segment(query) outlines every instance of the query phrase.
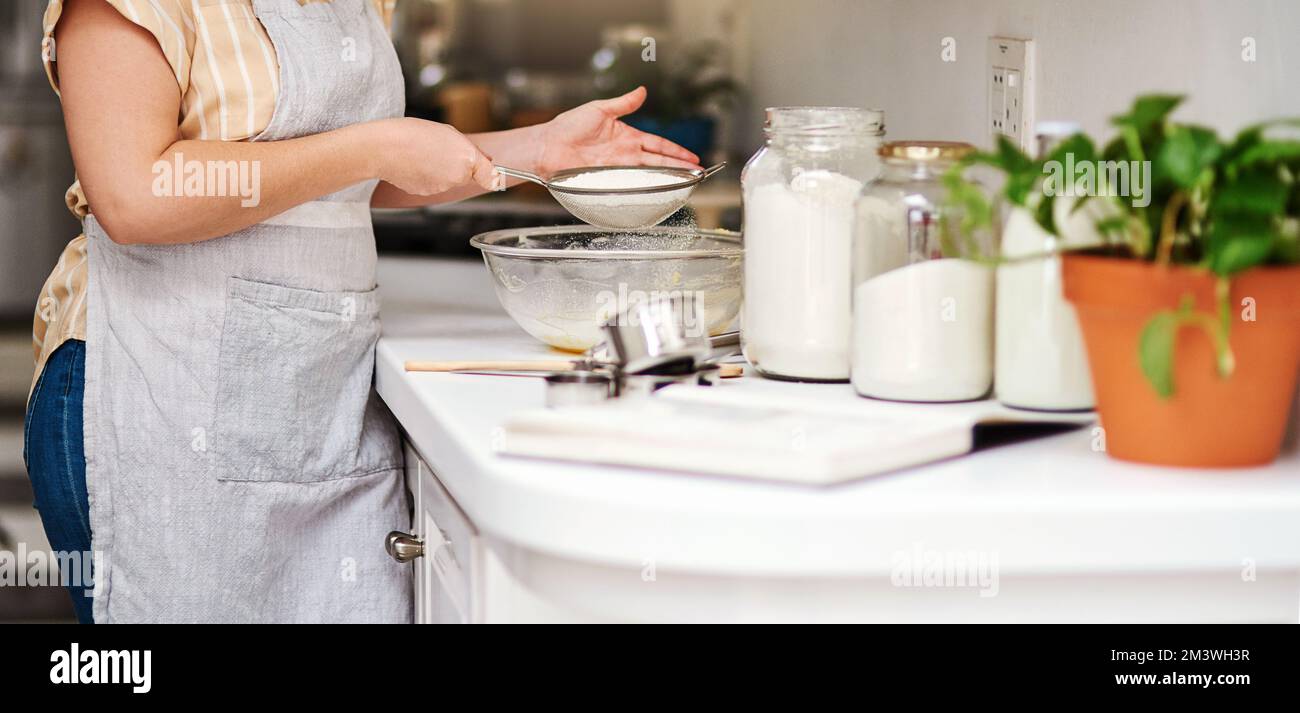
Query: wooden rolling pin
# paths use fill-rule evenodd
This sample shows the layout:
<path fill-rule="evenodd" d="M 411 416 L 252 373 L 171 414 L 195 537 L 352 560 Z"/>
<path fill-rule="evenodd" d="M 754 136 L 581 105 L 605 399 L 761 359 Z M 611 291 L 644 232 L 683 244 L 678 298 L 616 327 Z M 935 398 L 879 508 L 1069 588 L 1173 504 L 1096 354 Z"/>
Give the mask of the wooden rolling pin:
<path fill-rule="evenodd" d="M 562 360 L 493 361 L 489 360 L 469 361 L 431 361 L 409 360 L 404 363 L 407 372 L 473 372 L 496 371 L 535 371 L 548 372 L 569 371 L 579 368 L 586 368 L 588 365 L 581 362 Z M 720 378 L 733 378 L 743 376 L 743 364 L 720 364 L 718 374 Z"/>

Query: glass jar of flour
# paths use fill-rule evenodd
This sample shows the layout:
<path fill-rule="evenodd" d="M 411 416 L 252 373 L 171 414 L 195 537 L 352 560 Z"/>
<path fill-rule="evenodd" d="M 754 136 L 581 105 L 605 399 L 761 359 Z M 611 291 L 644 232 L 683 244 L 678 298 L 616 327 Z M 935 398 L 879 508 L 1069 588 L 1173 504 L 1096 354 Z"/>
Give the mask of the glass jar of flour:
<path fill-rule="evenodd" d="M 801 381 L 846 381 L 849 375 L 851 320 L 850 314 L 853 205 L 863 185 L 880 171 L 877 150 L 884 132 L 883 113 L 877 110 L 830 107 L 777 107 L 766 110 L 765 145 L 749 160 L 742 173 L 745 254 L 742 347 L 747 360 L 765 377 Z"/>
<path fill-rule="evenodd" d="M 961 217 L 949 208 L 942 175 L 957 161 L 974 150 L 969 144 L 950 142 L 891 142 L 880 147 L 883 166 L 880 177 L 865 187 L 857 203 L 853 250 L 852 383 L 860 395 L 884 399 L 929 402 L 974 400 L 986 397 L 992 386 L 994 350 L 994 272 L 989 266 L 964 258 L 993 253 L 994 231 L 986 231 L 963 238 L 951 227 Z"/>
<path fill-rule="evenodd" d="M 1002 232 L 1000 251 L 1005 262 L 996 269 L 996 338 L 995 381 L 998 400 L 1009 407 L 1051 411 L 1090 410 L 1095 403 L 1085 347 L 1073 305 L 1064 299 L 1059 250 L 1090 247 L 1102 241 L 1094 227 L 1097 220 L 1104 216 L 1105 202 L 1088 201 L 1076 211 L 1076 197 L 1057 196 L 1052 206 L 1059 237 L 1043 231 L 1028 208 L 1011 206 Z M 1038 122 L 1035 126 L 1039 147 L 1039 158 L 1045 160 L 1060 142 L 1081 130 L 1074 122 Z"/>

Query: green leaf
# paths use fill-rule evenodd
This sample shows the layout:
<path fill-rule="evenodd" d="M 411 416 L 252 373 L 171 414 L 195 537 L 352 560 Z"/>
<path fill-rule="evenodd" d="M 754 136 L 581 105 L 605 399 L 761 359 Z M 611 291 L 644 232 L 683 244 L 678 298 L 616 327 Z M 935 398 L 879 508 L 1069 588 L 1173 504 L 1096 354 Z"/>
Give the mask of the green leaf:
<path fill-rule="evenodd" d="M 1126 215 L 1118 215 L 1099 220 L 1095 224 L 1096 230 L 1103 235 L 1108 235 L 1112 233 L 1125 231 L 1128 226 L 1130 218 Z"/>
<path fill-rule="evenodd" d="M 1174 364 L 1177 335 L 1182 323 L 1180 316 L 1177 312 L 1171 310 L 1157 313 L 1148 321 L 1141 334 L 1139 342 L 1139 360 L 1141 368 L 1148 381 L 1162 399 L 1169 399 L 1174 394 Z"/>
<path fill-rule="evenodd" d="M 957 163 L 940 178 L 947 191 L 944 201 L 946 207 L 941 218 L 941 246 L 945 255 L 981 259 L 985 258 L 972 236 L 979 231 L 992 229 L 993 219 L 993 207 L 983 188 L 978 184 L 968 180 L 963 175 L 964 163 Z M 959 237 L 962 244 L 956 243 Z"/>
<path fill-rule="evenodd" d="M 1105 145 L 1101 155 L 1101 160 L 1130 160 L 1132 157 L 1128 154 L 1127 145 L 1122 137 L 1117 136 Z"/>
<path fill-rule="evenodd" d="M 1096 152 L 1093 142 L 1086 135 L 1079 133 L 1066 138 L 1056 145 L 1044 159 L 1040 172 L 1046 174 L 1050 165 L 1058 164 L 1062 167 L 1068 164 L 1076 166 L 1096 161 Z M 1074 182 L 1075 176 L 1064 176 L 1065 181 Z"/>
<path fill-rule="evenodd" d="M 1212 341 L 1216 355 L 1216 371 L 1221 378 L 1230 378 L 1235 371 L 1235 358 L 1229 342 L 1230 309 L 1228 299 L 1230 284 L 1224 277 L 1216 283 L 1217 297 L 1224 320 L 1220 322 L 1213 314 L 1196 310 L 1194 297 L 1188 294 L 1183 297 L 1178 308 L 1157 313 L 1145 325 L 1139 339 L 1139 364 L 1149 383 L 1162 399 L 1168 399 L 1174 392 L 1174 378 L 1177 336 L 1183 326 L 1193 326 L 1203 331 Z"/>
<path fill-rule="evenodd" d="M 1237 211 L 1233 212 L 1218 212 L 1213 216 L 1206 244 L 1206 263 L 1210 270 L 1219 275 L 1228 276 L 1263 263 L 1269 256 L 1273 249 L 1276 233 L 1272 216 Z"/>
<path fill-rule="evenodd" d="M 1259 234 L 1261 235 L 1238 236 L 1210 254 L 1209 268 L 1218 275 L 1229 276 L 1264 263 L 1273 251 L 1274 237 L 1270 234 Z"/>
<path fill-rule="evenodd" d="M 1185 98 L 1180 95 L 1151 94 L 1138 97 L 1128 114 L 1112 117 L 1112 124 L 1119 126 L 1130 126 L 1144 136 L 1153 132 L 1163 124 L 1167 117 Z"/>
<path fill-rule="evenodd" d="M 1242 174 L 1235 180 L 1225 181 L 1219 184 L 1213 196 L 1212 210 L 1223 213 L 1244 212 L 1265 215 L 1277 215 L 1283 213 L 1287 203 L 1289 188 L 1276 174 L 1257 170 Z"/>
<path fill-rule="evenodd" d="M 1035 161 L 1027 155 L 1013 142 L 1007 136 L 999 134 L 997 138 L 997 153 L 1003 170 L 1012 174 L 1024 172 L 1035 168 Z"/>
<path fill-rule="evenodd" d="M 1266 139 L 1265 134 L 1267 130 L 1276 127 L 1300 128 L 1300 118 L 1289 118 L 1265 122 L 1243 128 L 1224 150 L 1222 164 L 1224 169 L 1230 176 L 1241 169 L 1261 163 L 1285 162 L 1300 159 L 1300 142 L 1292 139 Z"/>
<path fill-rule="evenodd" d="M 1240 131 L 1231 143 L 1227 144 L 1222 154 L 1222 161 L 1225 167 L 1232 170 L 1242 154 L 1261 141 L 1263 137 L 1263 126 L 1252 126 Z"/>
<path fill-rule="evenodd" d="M 1156 156 L 1164 139 L 1167 120 L 1169 115 L 1183 100 L 1183 96 L 1154 94 L 1138 97 L 1129 113 L 1111 118 L 1112 122 L 1119 130 L 1119 137 L 1123 142 L 1127 160 L 1144 161 Z"/>
<path fill-rule="evenodd" d="M 1230 165 L 1231 169 L 1239 170 L 1263 163 L 1272 163 L 1300 158 L 1300 141 L 1292 140 L 1262 140 L 1251 145 L 1241 152 Z"/>
<path fill-rule="evenodd" d="M 1291 117 L 1287 118 L 1275 119 L 1248 126 L 1242 129 L 1234 140 L 1234 144 L 1244 142 L 1251 143 L 1249 137 L 1262 137 L 1265 132 L 1269 129 L 1277 127 L 1287 127 L 1300 129 L 1300 117 Z"/>
<path fill-rule="evenodd" d="M 1043 230 L 1052 235 L 1059 235 L 1057 226 L 1055 225 L 1053 207 L 1057 197 L 1054 193 L 1050 195 L 1044 195 L 1042 199 L 1038 204 L 1034 212 L 1034 217 L 1036 222 Z"/>
<path fill-rule="evenodd" d="M 1058 161 L 1064 164 L 1067 156 L 1072 155 L 1076 165 L 1083 161 L 1092 161 L 1096 159 L 1096 149 L 1091 139 L 1084 134 L 1080 133 L 1069 136 L 1056 145 L 1045 159 L 1049 161 Z"/>
<path fill-rule="evenodd" d="M 1271 261 L 1282 264 L 1291 264 L 1300 263 L 1300 236 L 1285 233 L 1278 236 L 1274 243 L 1273 253 L 1270 257 Z"/>
<path fill-rule="evenodd" d="M 951 190 L 956 187 L 953 179 L 964 181 L 964 171 L 973 166 L 980 165 L 992 168 L 1005 175 L 1005 184 L 1002 192 L 1010 202 L 1016 205 L 1026 205 L 1030 194 L 1041 175 L 1041 164 L 1024 153 L 1017 146 L 1004 136 L 999 136 L 996 152 L 978 152 L 968 155 L 950 169 L 945 177 L 945 182 Z"/>
<path fill-rule="evenodd" d="M 1178 125 L 1171 128 L 1156 157 L 1153 171 L 1155 180 L 1166 178 L 1172 181 L 1181 188 L 1190 189 L 1200 180 L 1203 174 L 1218 158 L 1222 149 L 1214 131 L 1202 127 Z"/>
<path fill-rule="evenodd" d="M 1003 188 L 1003 192 L 1011 203 L 1022 206 L 1028 205 L 1030 195 L 1038 185 L 1038 174 L 1031 172 L 1024 172 L 1008 175 L 1006 184 Z"/>

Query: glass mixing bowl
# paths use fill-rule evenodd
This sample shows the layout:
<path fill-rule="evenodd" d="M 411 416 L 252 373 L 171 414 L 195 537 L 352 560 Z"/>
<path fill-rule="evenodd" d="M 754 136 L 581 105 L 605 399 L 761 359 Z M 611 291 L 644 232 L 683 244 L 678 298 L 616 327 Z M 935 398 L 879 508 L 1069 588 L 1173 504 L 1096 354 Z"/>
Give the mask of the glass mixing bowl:
<path fill-rule="evenodd" d="M 602 341 L 601 325 L 637 301 L 664 299 L 676 294 L 693 293 L 703 304 L 705 327 L 710 335 L 725 332 L 737 316 L 741 303 L 742 260 L 743 252 L 740 234 L 728 231 L 663 226 L 633 231 L 615 231 L 589 226 L 557 226 L 492 231 L 472 237 L 470 244 L 481 250 L 503 307 L 525 331 L 548 345 L 565 351 L 584 352 Z"/>

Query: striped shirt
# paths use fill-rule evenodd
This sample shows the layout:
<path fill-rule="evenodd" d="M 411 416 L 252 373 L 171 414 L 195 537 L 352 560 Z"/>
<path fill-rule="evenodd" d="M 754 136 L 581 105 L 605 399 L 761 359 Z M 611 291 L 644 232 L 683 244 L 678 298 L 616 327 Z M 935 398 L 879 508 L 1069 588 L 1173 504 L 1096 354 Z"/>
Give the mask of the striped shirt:
<path fill-rule="evenodd" d="M 279 89 L 279 67 L 274 46 L 253 11 L 252 0 L 106 0 L 114 9 L 155 37 L 181 90 L 179 130 L 182 139 L 241 141 L 256 135 L 270 124 Z M 36 364 L 33 386 L 49 355 L 68 339 L 85 339 L 86 253 L 85 236 L 79 236 L 66 247 L 43 288 L 36 307 L 33 324 L 33 345 Z M 50 83 L 58 92 L 57 51 L 53 46 L 53 33 L 63 11 L 63 0 L 50 0 L 44 16 L 43 58 Z M 74 182 L 65 195 L 68 208 L 80 219 L 92 211 L 78 182 Z M 371 0 L 385 23 L 391 23 L 395 0 Z M 297 0 L 301 5 L 332 0 Z"/>

